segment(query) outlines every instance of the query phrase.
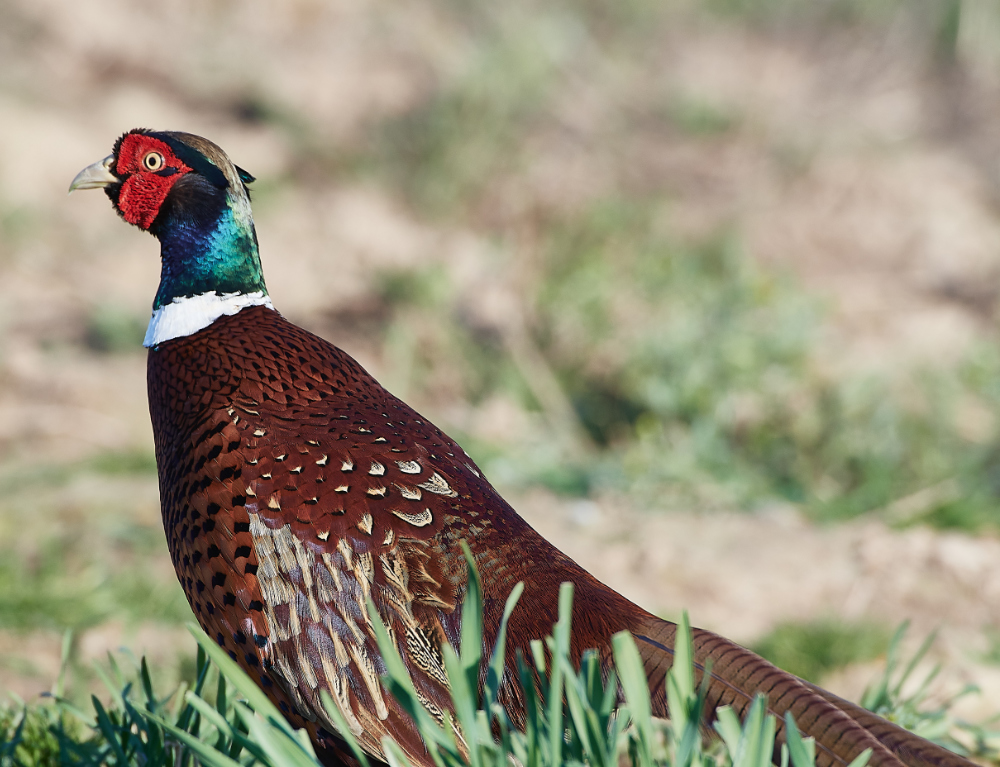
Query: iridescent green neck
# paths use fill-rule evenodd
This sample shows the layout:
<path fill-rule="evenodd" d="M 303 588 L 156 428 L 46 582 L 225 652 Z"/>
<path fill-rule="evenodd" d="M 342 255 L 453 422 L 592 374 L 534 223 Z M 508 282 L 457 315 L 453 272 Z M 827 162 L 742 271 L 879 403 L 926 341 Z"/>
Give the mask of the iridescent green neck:
<path fill-rule="evenodd" d="M 154 233 L 161 242 L 161 279 L 153 304 L 154 311 L 178 299 L 211 293 L 225 295 L 267 294 L 258 252 L 257 240 L 248 199 L 235 199 L 227 194 L 219 196 L 221 205 L 198 206 L 196 214 L 166 216 Z"/>

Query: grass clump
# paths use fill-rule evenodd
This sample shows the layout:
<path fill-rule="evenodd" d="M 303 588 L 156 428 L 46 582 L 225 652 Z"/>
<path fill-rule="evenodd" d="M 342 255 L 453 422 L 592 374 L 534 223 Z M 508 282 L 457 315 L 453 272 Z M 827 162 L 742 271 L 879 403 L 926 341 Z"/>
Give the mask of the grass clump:
<path fill-rule="evenodd" d="M 0 767 L 57 767 L 63 764 L 59 738 L 56 733 L 67 723 L 60 721 L 58 712 L 52 706 L 37 706 L 29 707 L 22 704 L 0 708 Z M 78 728 L 74 734 L 80 736 L 82 728 Z"/>
<path fill-rule="evenodd" d="M 9 704 L 0 702 L 0 767 L 61 767 L 67 763 L 64 745 L 88 738 L 86 727 L 62 707 L 54 705 L 29 705 L 12 694 Z M 57 699 L 63 695 L 64 685 L 71 654 L 72 636 L 68 633 L 63 637 L 62 650 L 62 668 L 53 688 L 52 696 Z"/>
<path fill-rule="evenodd" d="M 935 638 L 935 633 L 928 636 L 909 660 L 902 658 L 901 644 L 909 625 L 905 623 L 897 629 L 890 642 L 884 672 L 865 690 L 860 705 L 929 740 L 969 758 L 986 759 L 995 763 L 1000 757 L 1000 751 L 997 747 L 996 717 L 984 724 L 972 723 L 956 718 L 951 709 L 960 698 L 979 692 L 977 685 L 967 684 L 955 694 L 933 705 L 929 705 L 929 687 L 941 670 L 941 665 L 936 665 L 921 679 L 916 679 L 916 670 L 923 660 Z"/>
<path fill-rule="evenodd" d="M 666 683 L 670 722 L 653 719 L 647 682 L 635 644 L 625 632 L 613 638 L 614 667 L 605 678 L 595 652 L 585 652 L 578 668 L 570 662 L 572 585 L 564 584 L 560 593 L 559 618 L 550 637 L 532 643 L 529 657 L 517 657 L 518 679 L 526 704 L 526 726 L 517 729 L 500 703 L 506 622 L 522 591 L 519 587 L 509 597 L 495 648 L 484 655 L 482 627 L 482 591 L 471 555 L 465 551 L 471 574 L 459 651 L 443 648 L 456 718 L 438 722 L 425 711 L 383 625 L 376 618 L 374 625 L 385 666 L 384 685 L 414 719 L 436 767 L 507 767 L 512 759 L 526 767 L 619 767 L 768 767 L 776 757 L 784 767 L 813 767 L 815 760 L 813 741 L 801 738 L 790 716 L 782 723 L 767 713 L 765 698 L 757 697 L 742 723 L 728 707 L 717 710 L 712 743 L 703 739 L 706 686 L 695 677 L 687 618 L 681 622 L 674 664 Z M 87 711 L 56 694 L 51 703 L 35 706 L 0 706 L 0 767 L 46 767 L 53 765 L 124 767 L 238 767 L 313 767 L 321 765 L 305 732 L 293 729 L 255 683 L 202 630 L 191 627 L 199 646 L 193 678 L 166 696 L 155 691 L 154 675 L 144 660 L 126 673 L 114 658 L 99 673 L 109 692 L 105 703 L 94 696 Z M 958 722 L 949 710 L 954 698 L 937 708 L 925 711 L 927 678 L 916 693 L 904 693 L 904 685 L 930 642 L 900 671 L 897 632 L 884 676 L 866 693 L 865 704 L 882 715 L 963 754 L 981 757 L 992 755 L 988 743 L 996 734 Z M 359 748 L 335 701 L 325 698 L 328 713 L 363 766 L 370 767 L 370 760 Z M 387 739 L 382 744 L 390 765 L 405 767 L 409 762 L 399 746 Z M 851 767 L 864 767 L 865 752 Z"/>
<path fill-rule="evenodd" d="M 414 719 L 437 767 L 506 767 L 512 757 L 528 767 L 572 765 L 614 767 L 624 760 L 636 767 L 683 767 L 738 764 L 742 767 L 770 766 L 779 725 L 767 712 L 763 697 L 756 700 L 742 724 L 729 709 L 720 709 L 715 728 L 721 738 L 710 749 L 703 745 L 701 719 L 706 688 L 697 685 L 691 661 L 690 634 L 685 621 L 667 686 L 671 723 L 653 720 L 647 684 L 635 644 L 625 633 L 614 638 L 614 671 L 604 680 L 595 653 L 586 653 L 578 670 L 569 661 L 572 586 L 565 583 L 560 596 L 560 617 L 550 638 L 532 643 L 531 658 L 518 658 L 520 683 L 527 702 L 525 729 L 516 729 L 498 700 L 505 648 L 504 627 L 488 659 L 482 655 L 482 595 L 471 557 L 466 553 L 471 573 L 461 647 L 457 653 L 445 646 L 445 662 L 451 684 L 455 716 L 441 724 L 424 710 L 382 624 L 374 624 L 386 666 L 385 685 Z M 304 731 L 295 731 L 255 684 L 208 636 L 193 628 L 200 646 L 195 681 L 164 697 L 155 691 L 148 665 L 140 662 L 135 681 L 129 681 L 112 658 L 110 672 L 103 674 L 111 696 L 107 706 L 94 696 L 90 713 L 61 700 L 46 707 L 48 728 L 30 730 L 29 719 L 2 718 L 0 753 L 13 766 L 55 763 L 28 760 L 33 753 L 54 754 L 57 744 L 59 764 L 158 767 L 262 765 L 303 767 L 320 764 Z M 804 767 L 814 764 L 813 742 L 799 737 L 790 718 L 783 723 L 789 742 L 779 748 L 783 763 Z M 355 742 L 336 704 L 327 699 L 328 712 L 363 765 L 370 763 Z M 391 764 L 408 764 L 400 748 L 387 739 L 382 743 Z M 505 616 L 509 616 L 521 592 L 519 588 L 509 598 Z M 619 685 L 624 694 L 624 704 L 617 706 Z M 487 671 L 480 685 L 480 665 L 485 662 Z"/>

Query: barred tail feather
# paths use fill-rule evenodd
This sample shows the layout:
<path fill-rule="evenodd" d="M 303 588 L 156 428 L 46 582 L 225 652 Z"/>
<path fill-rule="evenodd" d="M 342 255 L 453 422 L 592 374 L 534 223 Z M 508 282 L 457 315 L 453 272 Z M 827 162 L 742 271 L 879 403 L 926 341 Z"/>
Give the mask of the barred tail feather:
<path fill-rule="evenodd" d="M 849 716 L 866 729 L 910 767 L 970 767 L 970 761 L 939 745 L 915 735 L 907 730 L 854 703 L 843 699 L 813 684 L 805 682 L 809 688 Z"/>
<path fill-rule="evenodd" d="M 818 767 L 844 767 L 868 748 L 872 749 L 870 767 L 975 767 L 971 762 L 786 672 L 746 649 L 712 632 L 693 629 L 692 634 L 696 676 L 710 668 L 706 713 L 711 716 L 719 706 L 730 706 L 742 717 L 747 711 L 756 693 L 767 695 L 769 711 L 778 718 L 779 739 L 784 740 L 783 718 L 786 712 L 791 712 L 800 731 L 816 740 L 816 763 Z M 666 717 L 666 675 L 672 664 L 677 625 L 655 618 L 649 618 L 632 630 L 648 677 L 655 714 Z"/>

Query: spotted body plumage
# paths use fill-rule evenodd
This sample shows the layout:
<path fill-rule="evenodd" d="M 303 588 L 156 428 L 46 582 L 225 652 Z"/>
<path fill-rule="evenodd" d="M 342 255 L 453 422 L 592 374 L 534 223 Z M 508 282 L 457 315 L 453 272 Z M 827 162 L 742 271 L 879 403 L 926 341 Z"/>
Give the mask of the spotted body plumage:
<path fill-rule="evenodd" d="M 410 725 L 378 683 L 385 669 L 375 646 L 366 605 L 370 597 L 409 666 L 419 696 L 435 717 L 450 709 L 440 646 L 446 642 L 457 648 L 467 573 L 458 545 L 474 524 L 478 541 L 498 537 L 477 565 L 502 577 L 488 592 L 487 610 L 496 611 L 524 573 L 500 561 L 518 562 L 519 541 L 537 546 L 540 539 L 505 505 L 460 446 L 382 388 L 344 352 L 287 322 L 271 309 L 256 307 L 219 320 L 213 328 L 150 350 L 148 386 L 168 544 L 181 582 L 200 622 L 278 701 L 284 711 L 324 738 L 333 728 L 320 706 L 319 690 L 327 689 L 366 748 L 378 754 L 381 735 L 388 734 L 423 757 L 422 744 L 411 742 Z M 546 619 L 550 627 L 557 606 L 549 600 Z M 607 636 L 625 626 L 619 621 L 601 631 Z M 553 578 L 546 585 L 554 597 L 560 580 Z"/>
<path fill-rule="evenodd" d="M 500 700 L 515 723 L 525 721 L 513 658 L 549 632 L 556 619 L 559 583 L 574 583 L 572 657 L 594 647 L 607 672 L 613 633 L 629 630 L 638 643 L 656 715 L 666 714 L 665 678 L 672 661 L 675 625 L 652 616 L 591 576 L 537 533 L 499 496 L 461 446 L 383 388 L 346 353 L 287 321 L 271 307 L 261 269 L 246 183 L 253 179 L 212 143 L 190 134 L 136 130 L 121 137 L 112 155 L 80 172 L 70 188 L 103 188 L 123 219 L 153 233 L 161 242 L 162 271 L 149 331 L 148 388 L 167 544 L 179 579 L 201 625 L 254 678 L 294 724 L 307 728 L 327 764 L 354 764 L 321 701 L 327 691 L 351 731 L 370 755 L 383 759 L 382 737 L 392 737 L 417 767 L 433 764 L 412 723 L 380 684 L 385 668 L 372 631 L 374 606 L 412 677 L 418 698 L 430 714 L 442 722 L 452 709 L 441 648 L 458 646 L 468 575 L 460 544 L 467 540 L 483 578 L 485 650 L 493 646 L 507 597 L 519 581 L 526 589 L 511 617 Z M 757 692 L 769 695 L 772 713 L 792 712 L 805 733 L 816 737 L 819 767 L 843 767 L 869 747 L 875 767 L 970 767 L 968 762 L 783 671 L 718 635 L 695 629 L 693 637 L 696 668 L 711 667 L 705 713 L 725 703 L 743 714 Z"/>

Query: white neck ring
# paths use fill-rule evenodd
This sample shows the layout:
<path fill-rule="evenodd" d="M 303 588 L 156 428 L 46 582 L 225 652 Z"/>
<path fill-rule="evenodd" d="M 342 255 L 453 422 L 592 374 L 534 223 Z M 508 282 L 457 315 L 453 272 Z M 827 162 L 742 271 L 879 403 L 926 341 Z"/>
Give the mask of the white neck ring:
<path fill-rule="evenodd" d="M 155 346 L 171 339 L 188 336 L 205 328 L 221 317 L 233 315 L 245 308 L 253 306 L 264 306 L 273 310 L 273 306 L 269 297 L 262 290 L 247 294 L 238 293 L 218 294 L 213 292 L 187 297 L 175 297 L 171 303 L 162 306 L 153 312 L 143 344 L 147 348 Z"/>

